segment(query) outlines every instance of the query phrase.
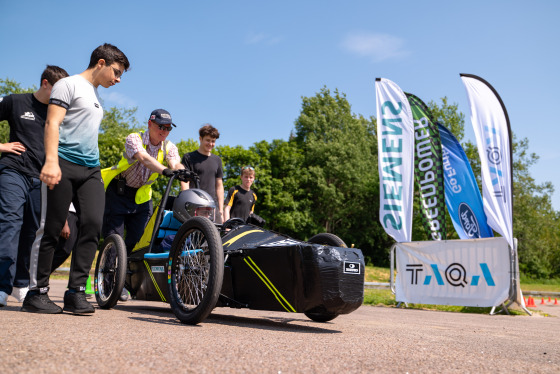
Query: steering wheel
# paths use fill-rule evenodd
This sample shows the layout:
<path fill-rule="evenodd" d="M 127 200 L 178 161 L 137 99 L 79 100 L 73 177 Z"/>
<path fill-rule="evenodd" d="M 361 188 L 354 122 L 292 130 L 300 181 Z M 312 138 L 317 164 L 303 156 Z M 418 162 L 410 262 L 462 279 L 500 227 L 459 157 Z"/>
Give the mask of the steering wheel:
<path fill-rule="evenodd" d="M 232 217 L 222 224 L 221 231 L 224 232 L 228 229 L 233 229 L 241 225 L 246 225 L 246 222 L 242 219 L 238 217 Z"/>

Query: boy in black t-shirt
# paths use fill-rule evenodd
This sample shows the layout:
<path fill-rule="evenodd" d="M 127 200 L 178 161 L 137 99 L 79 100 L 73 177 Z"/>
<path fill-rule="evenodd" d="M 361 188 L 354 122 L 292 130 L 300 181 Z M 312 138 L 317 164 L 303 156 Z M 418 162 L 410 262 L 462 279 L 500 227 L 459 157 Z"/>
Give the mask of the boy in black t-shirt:
<path fill-rule="evenodd" d="M 211 153 L 215 146 L 216 141 L 219 137 L 219 131 L 210 124 L 206 124 L 200 128 L 199 132 L 200 138 L 199 137 L 200 145 L 198 150 L 185 154 L 182 159 L 182 163 L 186 169 L 196 172 L 200 180 L 200 188 L 210 194 L 215 201 L 219 209 L 216 212 L 216 223 L 222 223 L 223 202 L 224 198 L 223 175 L 222 161 L 220 157 Z M 189 188 L 189 183 L 181 182 L 182 190 Z"/>
<path fill-rule="evenodd" d="M 255 178 L 255 172 L 253 167 L 249 166 L 246 166 L 241 169 L 241 183 L 242 184 L 229 189 L 224 210 L 224 222 L 231 218 L 236 217 L 241 218 L 245 221 L 254 212 L 254 208 L 257 198 L 256 194 L 251 188 Z"/>

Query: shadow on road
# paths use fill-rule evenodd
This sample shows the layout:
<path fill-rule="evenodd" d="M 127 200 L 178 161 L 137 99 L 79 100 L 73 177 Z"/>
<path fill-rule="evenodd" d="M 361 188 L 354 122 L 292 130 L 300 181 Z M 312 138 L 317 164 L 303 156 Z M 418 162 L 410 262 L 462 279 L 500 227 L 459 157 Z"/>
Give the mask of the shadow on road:
<path fill-rule="evenodd" d="M 327 328 L 303 325 L 289 324 L 292 322 L 315 323 L 317 322 L 312 322 L 306 318 L 299 318 L 263 317 L 259 317 L 257 318 L 219 314 L 212 314 L 204 323 L 215 323 L 241 327 L 263 329 L 277 331 L 288 331 L 300 333 L 312 333 L 331 334 L 342 333 L 338 330 L 332 330 Z M 330 323 L 321 323 L 322 326 L 329 326 Z"/>
<path fill-rule="evenodd" d="M 341 331 L 330 329 L 329 326 L 336 326 L 332 323 L 321 323 L 313 322 L 306 318 L 296 318 L 301 314 L 287 314 L 287 317 L 280 317 L 276 316 L 266 317 L 261 316 L 257 317 L 250 317 L 224 314 L 220 313 L 213 313 L 201 324 L 208 324 L 212 323 L 217 324 L 249 328 L 302 333 L 311 333 L 332 334 L 341 333 Z M 129 318 L 140 321 L 170 325 L 175 325 L 189 327 L 201 327 L 199 326 L 191 326 L 182 324 L 174 315 L 172 311 L 166 303 L 161 306 L 135 305 L 133 302 L 129 304 L 119 304 L 112 309 L 125 312 L 144 315 L 146 317 L 132 316 Z M 311 326 L 291 323 L 307 323 L 321 324 L 321 327 Z M 228 308 L 218 308 L 214 311 L 227 312 Z M 234 314 L 236 309 L 231 309 Z M 148 317 L 153 316 L 154 318 Z"/>

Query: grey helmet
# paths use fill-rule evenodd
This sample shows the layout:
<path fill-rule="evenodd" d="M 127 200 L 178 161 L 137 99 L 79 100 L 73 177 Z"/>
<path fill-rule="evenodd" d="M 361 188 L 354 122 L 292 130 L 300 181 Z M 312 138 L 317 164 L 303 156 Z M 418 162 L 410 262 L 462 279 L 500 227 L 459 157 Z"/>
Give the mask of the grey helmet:
<path fill-rule="evenodd" d="M 182 223 L 195 216 L 202 216 L 208 218 L 213 222 L 215 218 L 215 211 L 216 205 L 212 197 L 206 192 L 200 189 L 188 189 L 180 192 L 180 193 L 175 199 L 173 205 L 173 216 Z"/>

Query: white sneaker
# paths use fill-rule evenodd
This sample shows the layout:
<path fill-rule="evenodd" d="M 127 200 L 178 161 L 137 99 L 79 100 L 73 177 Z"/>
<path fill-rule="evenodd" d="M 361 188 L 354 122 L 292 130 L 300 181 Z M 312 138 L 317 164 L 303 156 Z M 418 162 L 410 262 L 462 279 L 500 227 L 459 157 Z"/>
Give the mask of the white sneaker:
<path fill-rule="evenodd" d="M 7 305 L 7 302 L 8 294 L 2 291 L 0 291 L 0 307 L 3 307 Z"/>
<path fill-rule="evenodd" d="M 28 285 L 27 287 L 20 288 L 16 287 L 13 288 L 11 296 L 15 298 L 18 302 L 23 302 L 29 289 Z"/>

